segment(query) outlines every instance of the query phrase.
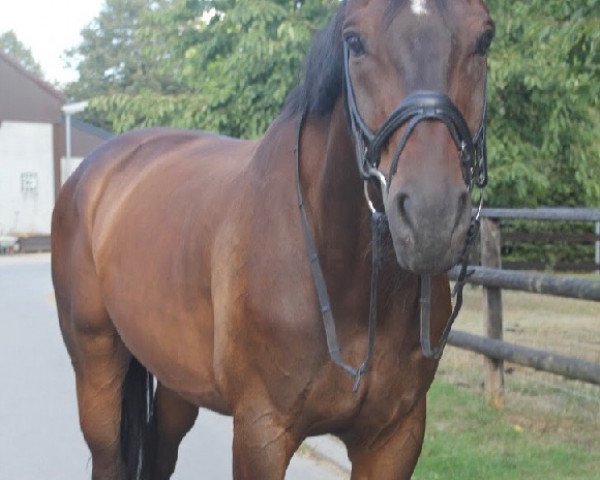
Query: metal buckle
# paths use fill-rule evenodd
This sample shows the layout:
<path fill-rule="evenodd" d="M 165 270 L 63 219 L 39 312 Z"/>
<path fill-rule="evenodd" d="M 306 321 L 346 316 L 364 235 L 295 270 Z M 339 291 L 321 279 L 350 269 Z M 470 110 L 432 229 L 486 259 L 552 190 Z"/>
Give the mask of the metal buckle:
<path fill-rule="evenodd" d="M 479 195 L 480 195 L 478 208 L 475 216 L 473 221 L 477 222 L 480 220 L 482 212 L 484 201 L 484 193 L 483 189 L 479 189 Z"/>
<path fill-rule="evenodd" d="M 369 164 L 369 172 L 368 170 L 369 178 L 364 181 L 364 195 L 369 209 L 372 214 L 378 213 L 369 195 L 368 188 L 370 179 L 374 178 L 379 181 L 380 186 L 382 194 L 382 199 L 387 189 L 387 182 L 384 175 L 377 169 L 370 164 Z"/>

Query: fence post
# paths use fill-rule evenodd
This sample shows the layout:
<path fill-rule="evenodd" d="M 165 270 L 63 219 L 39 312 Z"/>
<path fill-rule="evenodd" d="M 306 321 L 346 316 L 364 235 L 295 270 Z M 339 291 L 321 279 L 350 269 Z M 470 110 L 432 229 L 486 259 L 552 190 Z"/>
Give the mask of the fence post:
<path fill-rule="evenodd" d="M 600 274 L 600 239 L 596 238 L 596 272 L 599 276 Z M 600 237 L 600 222 L 596 222 L 596 235 Z"/>
<path fill-rule="evenodd" d="M 485 332 L 486 337 L 498 340 L 503 340 L 502 296 L 500 288 L 483 287 L 483 301 Z M 492 268 L 501 268 L 501 234 L 498 221 L 492 219 L 484 218 L 481 225 L 481 260 L 482 266 Z M 497 408 L 502 408 L 504 404 L 504 382 L 503 361 L 484 357 L 486 374 L 484 383 L 486 400 Z"/>

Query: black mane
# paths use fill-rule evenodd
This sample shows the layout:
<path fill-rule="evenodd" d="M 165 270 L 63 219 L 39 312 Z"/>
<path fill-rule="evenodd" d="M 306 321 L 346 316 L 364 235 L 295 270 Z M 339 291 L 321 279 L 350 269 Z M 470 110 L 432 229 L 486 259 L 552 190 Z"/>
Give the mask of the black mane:
<path fill-rule="evenodd" d="M 343 57 L 342 26 L 346 2 L 342 1 L 335 16 L 324 29 L 317 33 L 312 42 L 311 47 L 305 61 L 303 81 L 290 92 L 284 107 L 284 114 L 291 116 L 305 112 L 319 116 L 323 116 L 331 112 L 337 99 L 342 92 L 343 84 Z"/>

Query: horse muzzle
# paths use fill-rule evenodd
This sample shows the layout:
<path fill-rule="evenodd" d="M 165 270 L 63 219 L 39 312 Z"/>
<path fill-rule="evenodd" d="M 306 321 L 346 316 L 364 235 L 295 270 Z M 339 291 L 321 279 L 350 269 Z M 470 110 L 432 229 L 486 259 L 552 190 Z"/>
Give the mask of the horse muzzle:
<path fill-rule="evenodd" d="M 466 186 L 451 186 L 433 191 L 416 186 L 400 189 L 394 194 L 388 197 L 385 207 L 394 248 L 399 265 L 404 269 L 421 274 L 433 274 L 446 271 L 458 262 L 463 251 L 471 220 L 472 205 L 470 193 Z"/>

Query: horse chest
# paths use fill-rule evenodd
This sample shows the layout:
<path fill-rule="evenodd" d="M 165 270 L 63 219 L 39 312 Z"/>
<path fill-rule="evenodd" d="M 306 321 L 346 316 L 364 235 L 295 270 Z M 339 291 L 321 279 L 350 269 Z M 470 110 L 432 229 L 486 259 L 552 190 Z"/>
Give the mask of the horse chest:
<path fill-rule="evenodd" d="M 388 352 L 383 346 L 377 352 L 358 392 L 352 393 L 352 381 L 340 368 L 333 366 L 328 370 L 328 374 L 320 381 L 316 383 L 308 398 L 305 413 L 316 427 L 311 427 L 321 433 L 328 431 L 360 432 L 361 436 L 376 436 L 391 429 L 410 413 L 419 400 L 426 394 L 435 373 L 436 363 L 425 359 L 417 346 L 399 354 L 397 350 Z"/>
<path fill-rule="evenodd" d="M 366 391 L 365 400 L 358 417 L 359 422 L 367 421 L 374 424 L 379 423 L 382 427 L 389 423 L 398 421 L 408 414 L 418 400 L 425 394 L 433 376 L 433 369 L 429 372 L 420 359 L 410 359 L 411 355 L 407 355 L 406 364 L 392 368 L 375 368 L 370 372 L 371 377 L 365 387 Z"/>

